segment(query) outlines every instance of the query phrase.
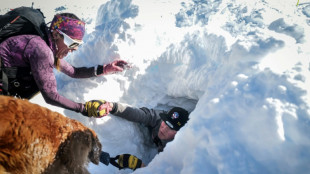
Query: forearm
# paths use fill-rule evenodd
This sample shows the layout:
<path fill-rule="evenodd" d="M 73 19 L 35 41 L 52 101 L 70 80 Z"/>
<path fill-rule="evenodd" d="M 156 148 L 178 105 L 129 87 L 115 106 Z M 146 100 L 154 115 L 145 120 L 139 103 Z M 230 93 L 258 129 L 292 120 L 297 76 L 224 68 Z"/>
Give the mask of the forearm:
<path fill-rule="evenodd" d="M 56 106 L 66 109 L 68 109 L 77 112 L 83 112 L 84 108 L 84 105 L 81 103 L 77 103 L 70 100 L 62 96 L 57 93 L 48 93 L 42 92 L 42 96 L 43 96 L 46 102 L 47 103 Z"/>
<path fill-rule="evenodd" d="M 67 62 L 64 60 L 60 60 L 60 71 L 73 78 L 86 78 L 95 77 L 95 67 L 75 67 L 71 65 Z"/>
<path fill-rule="evenodd" d="M 120 60 L 116 60 L 111 63 L 106 64 L 104 65 L 100 65 L 93 67 L 88 68 L 84 67 L 78 68 L 74 67 L 65 61 L 66 60 L 61 59 L 60 62 L 60 70 L 64 73 L 73 78 L 86 78 L 103 75 L 111 74 L 119 72 L 123 72 L 125 66 L 126 68 L 128 64 L 126 61 Z"/>
<path fill-rule="evenodd" d="M 82 112 L 84 108 L 82 104 L 74 102 L 60 95 L 57 90 L 57 85 L 55 77 L 53 74 L 49 74 L 51 75 L 47 75 L 46 78 L 38 78 L 37 80 L 37 84 L 46 102 L 46 103 L 60 107 L 74 111 L 78 112 Z"/>
<path fill-rule="evenodd" d="M 160 119 L 157 113 L 158 111 L 151 109 L 143 108 L 139 108 L 128 106 L 118 103 L 113 103 L 113 108 L 111 112 L 110 113 L 114 115 L 125 119 L 129 121 L 140 123 L 141 123 L 148 126 L 153 126 L 155 125 L 157 120 Z"/>
<path fill-rule="evenodd" d="M 57 106 L 74 111 L 78 112 L 82 112 L 83 110 L 83 106 L 81 103 L 77 103 L 70 100 L 60 95 L 57 90 L 57 84 L 56 79 L 53 73 L 53 69 L 51 65 L 46 65 L 42 64 L 40 65 L 44 68 L 33 68 L 32 72 L 37 85 L 40 90 L 41 93 L 47 103 L 53 105 Z"/>

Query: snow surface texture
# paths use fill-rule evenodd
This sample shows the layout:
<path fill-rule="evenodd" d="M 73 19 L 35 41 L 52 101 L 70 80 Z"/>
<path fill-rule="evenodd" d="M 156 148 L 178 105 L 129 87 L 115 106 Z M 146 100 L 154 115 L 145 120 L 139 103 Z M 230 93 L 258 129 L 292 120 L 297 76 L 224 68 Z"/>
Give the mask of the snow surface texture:
<path fill-rule="evenodd" d="M 31 101 L 40 104 L 78 120 L 96 131 L 105 151 L 113 156 L 124 153 L 134 154 L 149 165 L 145 168 L 137 170 L 133 173 L 165 173 L 169 174 L 174 173 L 226 173 L 283 173 L 309 173 L 310 169 L 310 93 L 310 48 L 310 1 L 300 1 L 298 7 L 294 1 L 241 0 L 237 1 L 225 0 L 186 0 L 181 2 L 157 0 L 152 1 L 134 0 L 112 0 L 103 2 L 95 1 L 100 5 L 91 6 L 74 1 L 68 2 L 56 1 L 55 10 L 73 12 L 88 19 L 90 28 L 84 39 L 85 44 L 76 52 L 70 55 L 67 60 L 76 66 L 92 66 L 110 62 L 115 59 L 120 58 L 132 63 L 133 68 L 122 73 L 89 79 L 73 79 L 57 72 L 58 87 L 61 94 L 75 101 L 84 102 L 93 99 L 104 99 L 110 101 L 118 101 L 139 107 L 144 106 L 152 108 L 168 108 L 172 106 L 181 106 L 191 111 L 189 123 L 176 135 L 175 140 L 167 145 L 164 152 L 156 155 L 156 150 L 145 144 L 145 136 L 138 125 L 113 116 L 108 116 L 102 119 L 86 118 L 79 114 L 47 105 L 40 95 Z M 112 166 L 98 165 L 88 165 L 92 174 L 111 173 L 131 173 L 131 170 L 118 170 Z M 38 1 L 36 5 L 44 10 L 47 8 Z"/>

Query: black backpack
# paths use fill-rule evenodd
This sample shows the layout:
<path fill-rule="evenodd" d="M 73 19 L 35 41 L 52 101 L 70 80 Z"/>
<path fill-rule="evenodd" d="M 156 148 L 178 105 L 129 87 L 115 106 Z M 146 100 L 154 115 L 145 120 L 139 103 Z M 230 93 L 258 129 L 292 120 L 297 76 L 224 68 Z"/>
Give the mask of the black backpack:
<path fill-rule="evenodd" d="M 45 22 L 43 13 L 39 9 L 35 9 L 28 7 L 20 7 L 10 11 L 3 15 L 0 15 L 0 43 L 6 39 L 12 36 L 20 35 L 25 34 L 31 34 L 38 35 L 49 45 L 47 33 L 47 26 Z M 11 67 L 7 68 L 3 67 L 0 57 L 0 95 L 6 95 L 17 96 L 21 98 L 27 98 L 29 99 L 35 95 L 39 90 L 35 82 L 31 73 L 30 68 L 16 67 Z"/>
<path fill-rule="evenodd" d="M 12 10 L 3 15 L 0 15 L 0 43 L 9 37 L 24 34 L 33 34 L 38 35 L 47 43 L 48 43 L 47 32 L 47 26 L 44 19 L 45 18 L 43 14 L 40 10 L 41 9 L 34 9 L 30 7 L 20 7 Z"/>

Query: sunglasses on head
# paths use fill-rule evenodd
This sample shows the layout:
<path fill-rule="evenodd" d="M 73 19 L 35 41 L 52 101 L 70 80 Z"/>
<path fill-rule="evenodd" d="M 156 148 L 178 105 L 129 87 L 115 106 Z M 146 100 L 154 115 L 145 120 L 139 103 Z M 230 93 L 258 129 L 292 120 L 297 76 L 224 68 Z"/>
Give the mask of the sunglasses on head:
<path fill-rule="evenodd" d="M 79 46 L 84 42 L 82 41 L 78 41 L 71 38 L 66 34 L 60 30 L 57 30 L 62 36 L 63 34 L 65 46 L 66 44 L 68 47 L 69 48 L 74 48 Z"/>

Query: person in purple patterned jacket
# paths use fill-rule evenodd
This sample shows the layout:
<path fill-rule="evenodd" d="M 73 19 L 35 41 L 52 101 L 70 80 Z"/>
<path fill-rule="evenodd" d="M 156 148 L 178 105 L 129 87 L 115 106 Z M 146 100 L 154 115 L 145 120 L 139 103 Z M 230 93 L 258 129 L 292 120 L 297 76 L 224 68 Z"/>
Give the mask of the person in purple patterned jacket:
<path fill-rule="evenodd" d="M 68 99 L 58 93 L 57 88 L 56 79 L 52 68 L 56 68 L 60 71 L 73 78 L 88 78 L 122 71 L 127 62 L 122 60 L 116 60 L 111 63 L 88 68 L 86 67 L 74 67 L 64 60 L 63 59 L 68 53 L 77 50 L 82 41 L 85 31 L 85 23 L 72 13 L 62 13 L 54 16 L 48 31 L 49 43 L 46 43 L 40 36 L 34 35 L 20 35 L 10 37 L 0 44 L 0 50 L 1 64 L 3 68 L 10 67 L 16 67 L 22 73 L 17 73 L 22 82 L 23 88 L 20 88 L 21 84 L 13 81 L 11 85 L 11 90 L 9 95 L 29 99 L 36 93 L 40 91 L 46 102 L 53 105 L 81 113 L 86 116 L 101 117 L 108 114 L 106 110 L 101 108 L 105 105 L 105 101 L 99 100 L 93 100 L 89 101 L 84 104 L 75 102 Z"/>

